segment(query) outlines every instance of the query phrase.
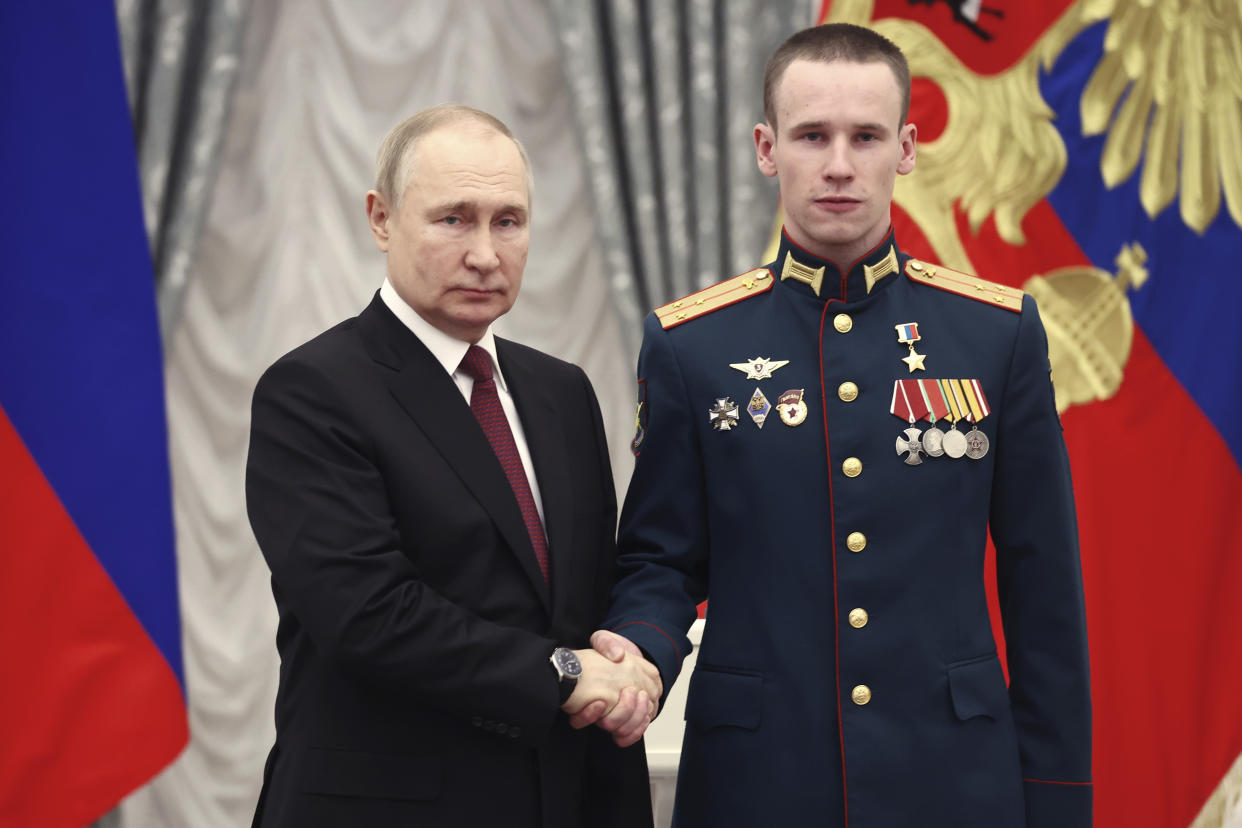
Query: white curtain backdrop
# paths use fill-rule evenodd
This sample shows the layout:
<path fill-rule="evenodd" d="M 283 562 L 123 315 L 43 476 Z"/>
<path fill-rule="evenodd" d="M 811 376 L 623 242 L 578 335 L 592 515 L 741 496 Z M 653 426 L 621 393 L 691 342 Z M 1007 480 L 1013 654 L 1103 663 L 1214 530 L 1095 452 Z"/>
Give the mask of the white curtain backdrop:
<path fill-rule="evenodd" d="M 185 297 L 184 314 L 166 354 L 175 508 L 192 742 L 181 758 L 104 822 L 111 825 L 201 828 L 249 825 L 273 731 L 272 713 L 278 664 L 274 641 L 276 618 L 266 569 L 246 520 L 243 486 L 251 392 L 260 373 L 279 355 L 364 307 L 383 279 L 383 261 L 367 230 L 362 198 L 373 177 L 374 154 L 384 133 L 401 118 L 425 106 L 455 100 L 493 112 L 512 127 L 531 153 L 536 181 L 531 251 L 522 292 L 514 311 L 496 325 L 501 334 L 583 365 L 600 396 L 620 492 L 629 476 L 634 409 L 633 355 L 624 347 L 595 237 L 593 217 L 555 36 L 540 0 L 490 0 L 486 3 L 392 0 L 268 0 L 254 4 L 238 79 L 239 93 L 225 143 L 221 171 Z"/>

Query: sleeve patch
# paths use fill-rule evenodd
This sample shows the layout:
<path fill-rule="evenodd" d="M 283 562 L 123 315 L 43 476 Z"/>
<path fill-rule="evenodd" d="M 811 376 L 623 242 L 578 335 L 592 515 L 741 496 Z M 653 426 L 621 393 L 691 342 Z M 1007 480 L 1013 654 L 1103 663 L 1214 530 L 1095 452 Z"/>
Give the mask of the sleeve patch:
<path fill-rule="evenodd" d="M 635 457 L 639 456 L 646 432 L 648 415 L 646 395 L 646 379 L 638 379 L 638 400 L 635 426 L 636 432 L 631 444 L 631 450 Z"/>

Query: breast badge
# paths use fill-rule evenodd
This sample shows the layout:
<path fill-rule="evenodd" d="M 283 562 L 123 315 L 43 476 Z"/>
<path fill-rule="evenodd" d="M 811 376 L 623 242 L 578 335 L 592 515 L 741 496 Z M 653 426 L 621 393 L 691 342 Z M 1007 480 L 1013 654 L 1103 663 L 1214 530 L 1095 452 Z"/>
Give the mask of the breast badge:
<path fill-rule="evenodd" d="M 729 397 L 715 399 L 715 404 L 708 410 L 709 420 L 714 430 L 721 431 L 728 431 L 737 426 L 739 422 L 738 407 Z"/>
<path fill-rule="evenodd" d="M 785 425 L 792 427 L 797 426 L 804 422 L 808 412 L 807 407 L 803 399 L 804 389 L 792 389 L 780 394 L 776 407 L 781 420 Z"/>
<path fill-rule="evenodd" d="M 730 367 L 746 373 L 746 380 L 762 380 L 771 378 L 774 371 L 788 364 L 790 360 L 771 360 L 767 358 L 756 357 L 740 363 L 730 363 Z"/>
<path fill-rule="evenodd" d="M 748 404 L 747 409 L 748 413 L 759 428 L 762 428 L 767 417 L 772 407 L 766 397 L 759 388 L 756 388 Z"/>

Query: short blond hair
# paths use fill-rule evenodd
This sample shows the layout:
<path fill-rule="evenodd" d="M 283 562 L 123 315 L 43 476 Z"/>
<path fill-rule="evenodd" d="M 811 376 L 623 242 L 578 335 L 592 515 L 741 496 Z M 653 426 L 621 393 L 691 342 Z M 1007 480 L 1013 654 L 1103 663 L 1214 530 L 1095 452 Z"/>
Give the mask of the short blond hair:
<path fill-rule="evenodd" d="M 383 140 L 377 154 L 375 189 L 395 208 L 399 206 L 403 193 L 408 185 L 412 160 L 418 142 L 421 138 L 442 127 L 465 122 L 475 122 L 486 131 L 498 133 L 513 141 L 518 150 L 524 166 L 529 200 L 533 198 L 533 178 L 530 161 L 524 146 L 501 120 L 484 111 L 458 104 L 442 104 L 422 110 L 406 118 L 391 129 Z"/>

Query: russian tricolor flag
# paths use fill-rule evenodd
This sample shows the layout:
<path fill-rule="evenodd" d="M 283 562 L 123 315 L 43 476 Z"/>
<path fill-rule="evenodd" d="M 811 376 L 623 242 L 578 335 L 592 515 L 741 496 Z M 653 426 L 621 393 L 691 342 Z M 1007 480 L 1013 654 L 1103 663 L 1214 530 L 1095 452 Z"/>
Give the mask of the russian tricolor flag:
<path fill-rule="evenodd" d="M 4 125 L 0 132 L 0 648 L 5 664 L 0 685 L 0 826 L 82 826 L 97 818 L 171 761 L 188 741 L 174 549 L 161 354 L 152 267 L 142 219 L 134 142 L 128 113 L 113 3 L 0 3 L 0 93 Z"/>

